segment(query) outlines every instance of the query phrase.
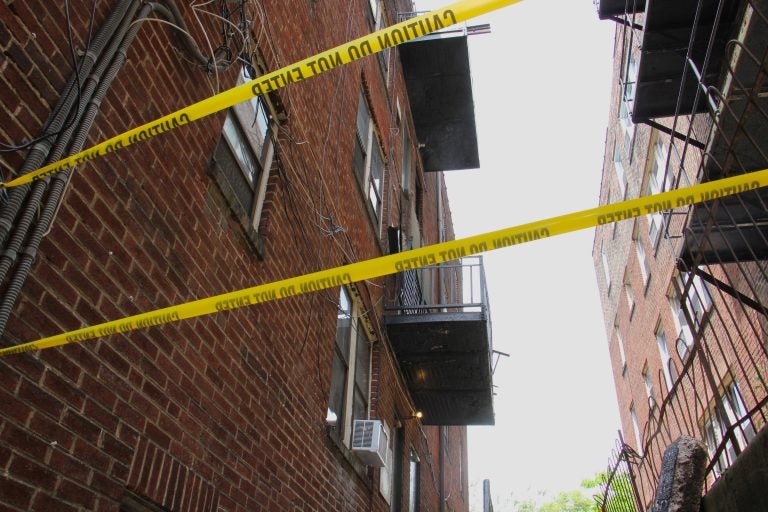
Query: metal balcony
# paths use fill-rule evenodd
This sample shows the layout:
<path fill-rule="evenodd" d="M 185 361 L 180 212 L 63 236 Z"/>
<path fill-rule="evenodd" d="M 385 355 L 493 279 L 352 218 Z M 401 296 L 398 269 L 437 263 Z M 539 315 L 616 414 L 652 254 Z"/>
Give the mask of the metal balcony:
<path fill-rule="evenodd" d="M 467 169 L 474 169 L 480 167 L 467 35 L 489 32 L 488 25 L 467 26 L 462 23 L 400 45 L 398 50 L 404 74 L 418 142 L 425 171 L 441 171 Z M 399 13 L 398 20 L 405 20 L 422 13 Z"/>
<path fill-rule="evenodd" d="M 684 115 L 707 110 L 706 102 L 701 101 L 701 92 L 708 85 L 716 84 L 722 67 L 724 48 L 734 31 L 734 21 L 740 2 L 734 0 L 647 0 L 643 25 L 642 42 L 632 120 L 637 123 L 654 118 L 671 116 L 677 113 Z"/>
<path fill-rule="evenodd" d="M 492 370 L 491 366 L 492 350 L 491 323 L 483 264 L 479 255 L 435 266 L 403 272 L 397 276 L 397 303 L 386 308 L 385 324 L 402 372 L 418 410 L 423 414 L 422 423 L 430 425 L 489 425 L 494 424 Z"/>

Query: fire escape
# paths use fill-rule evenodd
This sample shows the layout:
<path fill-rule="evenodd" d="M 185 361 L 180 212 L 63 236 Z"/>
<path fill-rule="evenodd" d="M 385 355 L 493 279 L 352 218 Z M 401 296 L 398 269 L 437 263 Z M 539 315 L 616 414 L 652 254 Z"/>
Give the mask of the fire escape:
<path fill-rule="evenodd" d="M 702 439 L 709 446 L 708 491 L 766 424 L 766 377 L 768 326 L 768 191 L 757 189 L 665 213 L 663 231 L 666 242 L 676 256 L 680 277 L 674 282 L 673 301 L 682 325 L 673 346 L 678 354 L 670 359 L 674 383 L 661 404 L 655 410 L 644 433 L 644 454 L 636 467 L 640 510 L 652 498 L 664 448 L 681 432 Z M 599 17 L 620 23 L 625 40 L 630 40 L 621 68 L 634 67 L 631 122 L 650 126 L 669 135 L 665 182 L 677 187 L 768 168 L 768 0 L 595 0 Z"/>

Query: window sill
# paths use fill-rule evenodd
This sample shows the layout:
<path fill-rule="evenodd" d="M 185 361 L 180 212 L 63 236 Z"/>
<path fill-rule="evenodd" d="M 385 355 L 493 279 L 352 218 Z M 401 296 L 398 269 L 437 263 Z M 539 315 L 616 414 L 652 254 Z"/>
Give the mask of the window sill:
<path fill-rule="evenodd" d="M 346 447 L 339 438 L 334 427 L 326 427 L 326 436 L 330 442 L 349 465 L 369 490 L 372 489 L 372 480 L 368 475 L 368 467 L 361 463 L 352 450 Z"/>

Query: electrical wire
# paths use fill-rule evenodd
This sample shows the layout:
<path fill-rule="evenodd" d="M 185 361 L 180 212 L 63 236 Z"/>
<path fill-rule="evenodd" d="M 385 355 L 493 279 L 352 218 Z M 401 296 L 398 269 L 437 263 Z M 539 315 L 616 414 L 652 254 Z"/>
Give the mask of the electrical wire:
<path fill-rule="evenodd" d="M 69 0 L 65 0 L 64 5 L 66 30 L 69 48 L 69 54 L 75 74 L 77 97 L 77 108 L 69 113 L 62 127 L 57 131 L 46 133 L 47 127 L 43 128 L 44 134 L 28 141 L 17 144 L 9 144 L 0 142 L 0 153 L 10 153 L 26 149 L 40 142 L 57 137 L 62 133 L 68 130 L 75 122 L 82 107 L 81 102 L 82 84 L 80 78 L 80 72 L 82 68 L 82 59 L 78 60 L 76 54 L 71 19 Z M 88 36 L 83 56 L 90 50 L 97 0 L 93 0 L 90 14 Z M 54 119 L 58 112 L 54 112 L 50 119 Z M 71 89 L 65 92 L 66 97 L 71 93 Z"/>

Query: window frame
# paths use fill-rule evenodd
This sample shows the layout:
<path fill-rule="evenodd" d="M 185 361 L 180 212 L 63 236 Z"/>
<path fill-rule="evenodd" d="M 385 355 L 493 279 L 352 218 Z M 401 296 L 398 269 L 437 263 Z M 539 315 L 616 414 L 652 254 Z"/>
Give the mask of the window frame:
<path fill-rule="evenodd" d="M 675 381 L 677 380 L 677 375 L 676 368 L 673 375 L 673 361 L 669 351 L 669 347 L 667 337 L 664 329 L 660 321 L 659 321 L 654 332 L 661 362 L 662 370 L 667 386 L 667 392 L 671 391 Z"/>
<path fill-rule="evenodd" d="M 639 65 L 635 56 L 631 48 L 628 49 L 627 66 L 623 73 L 620 82 L 619 120 L 624 137 L 623 145 L 629 161 L 632 164 L 633 148 L 636 130 L 636 126 L 631 117 L 633 111 Z"/>
<path fill-rule="evenodd" d="M 672 161 L 666 144 L 661 137 L 656 137 L 653 147 L 653 154 L 650 161 L 646 186 L 646 195 L 653 195 L 673 189 L 674 183 L 674 178 L 672 168 Z M 662 211 L 649 213 L 647 216 L 649 227 L 649 238 L 653 249 L 656 250 L 658 246 L 664 230 L 664 215 Z"/>
<path fill-rule="evenodd" d="M 347 449 L 351 448 L 352 427 L 355 419 L 368 419 L 370 412 L 371 371 L 372 359 L 372 341 L 368 336 L 361 300 L 352 286 L 341 286 L 339 290 L 339 304 L 337 310 L 337 320 L 336 337 L 332 356 L 331 375 L 328 404 L 328 419 L 335 415 L 335 428 L 330 430 L 337 441 L 341 442 Z M 341 406 L 338 412 L 331 408 L 335 405 L 334 390 L 341 390 Z M 336 362 L 339 358 L 344 366 L 339 373 Z M 343 346 L 340 346 L 340 335 L 347 337 Z M 358 398 L 362 398 L 363 411 L 359 408 Z M 349 320 L 348 325 L 344 325 L 343 319 Z M 361 371 L 366 373 L 360 378 Z"/>
<path fill-rule="evenodd" d="M 624 346 L 623 338 L 620 332 L 618 325 L 614 325 L 615 336 L 617 340 L 617 344 L 619 349 L 620 360 L 622 365 L 621 373 L 623 377 L 626 376 L 627 368 L 627 363 L 626 354 Z"/>
<path fill-rule="evenodd" d="M 636 444 L 636 452 L 642 456 L 644 451 L 643 448 L 641 435 L 638 418 L 634 402 L 630 404 L 629 410 Z"/>
<path fill-rule="evenodd" d="M 373 220 L 378 237 L 382 224 L 384 175 L 386 170 L 385 157 L 376 128 L 370 104 L 363 89 L 361 88 L 356 119 L 355 142 L 356 146 L 353 151 L 357 153 L 358 147 L 362 153 L 363 161 L 359 162 L 356 154 L 353 158 L 354 172 L 366 200 L 366 206 Z M 364 121 L 365 126 L 361 126 L 361 120 Z M 374 172 L 378 164 L 378 173 Z M 358 164 L 362 164 L 362 168 L 358 168 Z M 364 113 L 364 120 L 360 117 Z M 366 133 L 360 133 L 362 129 Z"/>
<path fill-rule="evenodd" d="M 223 125 L 219 141 L 214 152 L 212 173 L 216 182 L 236 216 L 259 257 L 263 257 L 264 248 L 260 233 L 268 182 L 270 178 L 276 149 L 273 134 L 278 127 L 271 102 L 268 97 L 259 96 L 228 109 Z M 242 175 L 243 182 L 232 182 L 233 176 L 224 169 L 229 165 L 235 165 Z M 244 185 L 251 189 L 249 204 L 243 204 L 242 197 L 238 192 Z M 249 79 L 243 66 L 238 79 L 238 84 L 245 83 Z"/>
<path fill-rule="evenodd" d="M 747 410 L 738 383 L 732 378 L 727 384 L 722 386 L 718 397 L 712 401 L 700 422 L 700 426 L 710 459 L 714 456 L 717 449 L 723 441 L 729 428 L 718 409 L 718 402 L 727 417 L 727 423 L 732 426 L 736 425 L 740 418 L 747 416 Z M 713 472 L 717 478 L 733 464 L 739 455 L 755 437 L 756 433 L 751 419 L 741 423 L 741 426 L 733 429 L 733 437 L 726 442 L 724 449 L 713 466 Z"/>

